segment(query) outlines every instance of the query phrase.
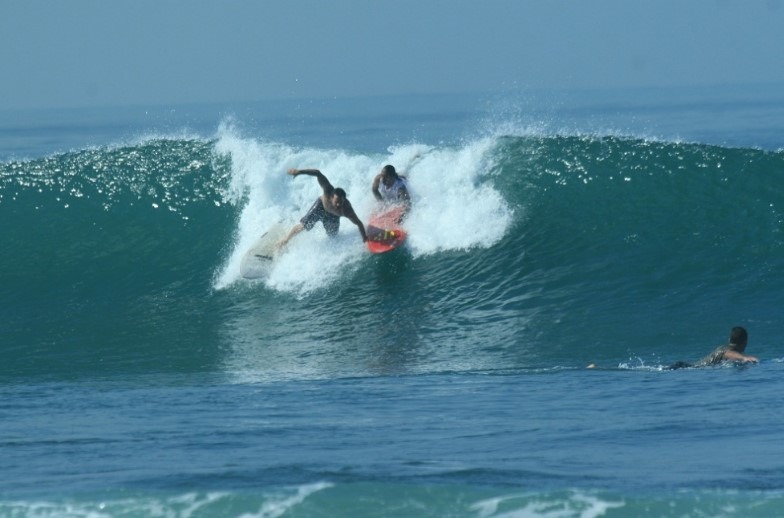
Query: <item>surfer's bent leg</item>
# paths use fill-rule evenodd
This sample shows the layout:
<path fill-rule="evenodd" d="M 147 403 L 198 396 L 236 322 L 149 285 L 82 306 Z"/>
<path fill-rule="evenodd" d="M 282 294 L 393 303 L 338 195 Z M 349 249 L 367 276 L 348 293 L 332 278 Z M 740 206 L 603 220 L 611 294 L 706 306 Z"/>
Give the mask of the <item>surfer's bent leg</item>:
<path fill-rule="evenodd" d="M 300 221 L 306 230 L 311 230 L 317 221 L 321 221 L 328 235 L 332 237 L 336 236 L 338 232 L 340 224 L 340 217 L 327 212 L 323 205 L 322 199 L 319 197 L 306 214 Z"/>
<path fill-rule="evenodd" d="M 334 237 L 338 234 L 340 223 L 340 217 L 325 212 L 322 221 L 324 227 L 327 233 L 330 237 Z"/>
<path fill-rule="evenodd" d="M 319 196 L 307 213 L 300 221 L 306 230 L 310 231 L 312 229 L 316 222 L 321 221 L 327 213 L 323 206 L 321 198 Z"/>

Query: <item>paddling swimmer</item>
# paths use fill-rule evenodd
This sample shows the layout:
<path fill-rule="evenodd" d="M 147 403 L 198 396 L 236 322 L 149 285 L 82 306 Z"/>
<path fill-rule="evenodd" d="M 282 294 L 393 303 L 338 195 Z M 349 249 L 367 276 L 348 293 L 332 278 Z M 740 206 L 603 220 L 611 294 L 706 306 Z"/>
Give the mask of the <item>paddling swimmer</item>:
<path fill-rule="evenodd" d="M 374 179 L 372 185 L 372 192 L 377 200 L 393 203 L 397 203 L 405 205 L 407 211 L 410 207 L 411 202 L 407 184 L 407 178 L 397 173 L 394 166 L 390 165 L 385 165 L 380 172 Z"/>
<path fill-rule="evenodd" d="M 758 363 L 758 358 L 744 354 L 748 340 L 748 335 L 746 330 L 742 327 L 733 327 L 730 333 L 728 344 L 719 346 L 706 356 L 697 362 L 692 364 L 682 361 L 677 362 L 665 368 L 665 370 L 673 370 L 682 368 L 715 366 L 726 362 L 743 363 Z M 597 368 L 596 364 L 592 363 L 585 368 Z"/>
<path fill-rule="evenodd" d="M 718 365 L 725 362 L 746 363 L 757 363 L 758 359 L 753 356 L 749 356 L 744 354 L 748 340 L 748 335 L 746 330 L 742 327 L 734 327 L 731 331 L 729 338 L 728 344 L 719 346 L 709 354 L 693 365 L 682 361 L 677 362 L 666 368 L 669 370 L 688 367 L 702 367 Z"/>
<path fill-rule="evenodd" d="M 300 222 L 291 229 L 287 236 L 276 245 L 277 248 L 282 248 L 296 235 L 303 231 L 312 229 L 316 222 L 321 221 L 327 234 L 331 237 L 337 236 L 340 224 L 340 217 L 346 217 L 357 226 L 362 238 L 363 242 L 368 241 L 364 226 L 357 216 L 343 189 L 333 187 L 329 181 L 318 169 L 289 169 L 288 174 L 295 177 L 301 174 L 316 177 L 323 191 L 322 195 L 318 198 Z"/>

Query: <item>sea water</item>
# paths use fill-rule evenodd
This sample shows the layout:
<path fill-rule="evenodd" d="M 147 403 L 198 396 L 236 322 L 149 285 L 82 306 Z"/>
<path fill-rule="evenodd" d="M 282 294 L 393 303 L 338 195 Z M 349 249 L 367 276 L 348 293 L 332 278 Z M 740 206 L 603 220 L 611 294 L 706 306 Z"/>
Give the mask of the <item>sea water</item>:
<path fill-rule="evenodd" d="M 784 514 L 781 317 L 784 288 L 784 97 L 779 86 L 711 89 L 517 93 L 287 101 L 238 105 L 150 107 L 4 113 L 0 120 L 0 313 L 0 516 L 774 516 Z M 287 168 L 317 168 L 344 190 L 363 221 L 376 206 L 369 184 L 387 162 L 408 174 L 413 200 L 405 249 L 375 257 L 366 252 L 356 227 L 344 218 L 338 237 L 330 240 L 319 226 L 295 238 L 264 281 L 247 281 L 238 274 L 242 254 L 263 231 L 278 222 L 294 225 L 321 192 L 315 178 L 286 176 Z M 723 342 L 734 325 L 746 326 L 757 365 L 666 371 L 663 367 L 677 360 L 695 361 Z"/>

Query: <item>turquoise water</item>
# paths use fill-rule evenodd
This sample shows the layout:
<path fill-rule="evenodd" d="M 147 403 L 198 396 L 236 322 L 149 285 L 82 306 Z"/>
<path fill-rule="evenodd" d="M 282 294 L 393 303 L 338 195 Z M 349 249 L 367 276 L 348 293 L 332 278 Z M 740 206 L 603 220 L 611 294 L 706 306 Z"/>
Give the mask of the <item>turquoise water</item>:
<path fill-rule="evenodd" d="M 596 94 L 335 100 L 219 107 L 9 114 L 0 125 L 0 214 L 1 218 L 0 299 L 4 360 L 0 369 L 0 516 L 771 516 L 784 513 L 781 419 L 776 404 L 781 393 L 780 310 L 784 288 L 782 112 L 784 101 L 773 88 L 752 90 L 641 92 L 624 96 Z M 411 236 L 404 250 L 381 256 L 367 255 L 354 226 L 344 220 L 338 238 L 330 241 L 319 227 L 296 238 L 264 282 L 239 277 L 239 259 L 260 233 L 279 221 L 294 224 L 320 192 L 314 179 L 285 175 L 289 167 L 317 167 L 347 193 L 362 220 L 374 209 L 370 180 L 388 162 L 409 173 L 415 208 L 406 224 Z M 669 362 L 696 360 L 722 342 L 733 325 L 746 326 L 758 365 L 662 371 Z"/>

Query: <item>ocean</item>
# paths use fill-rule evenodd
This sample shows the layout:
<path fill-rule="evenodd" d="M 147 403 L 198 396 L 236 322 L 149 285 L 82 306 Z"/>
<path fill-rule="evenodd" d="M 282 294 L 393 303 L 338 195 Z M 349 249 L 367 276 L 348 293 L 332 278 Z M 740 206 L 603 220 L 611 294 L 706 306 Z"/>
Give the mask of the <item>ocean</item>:
<path fill-rule="evenodd" d="M 780 350 L 784 285 L 784 92 L 781 84 L 734 87 L 562 92 L 515 92 L 172 106 L 3 112 L 0 116 L 0 343 L 0 517 L 297 517 L 301 516 L 470 517 L 784 516 L 784 356 Z M 328 238 L 320 225 L 294 238 L 265 280 L 243 280 L 239 266 L 243 254 L 266 229 L 279 222 L 294 225 L 321 192 L 315 178 L 287 176 L 288 168 L 317 168 L 344 190 L 365 222 L 376 205 L 369 185 L 385 163 L 407 174 L 413 201 L 406 246 L 388 254 L 368 254 L 354 225 L 344 218 L 337 238 Z M 725 341 L 733 325 L 746 327 L 757 364 L 666 371 L 671 362 L 697 360 Z"/>

